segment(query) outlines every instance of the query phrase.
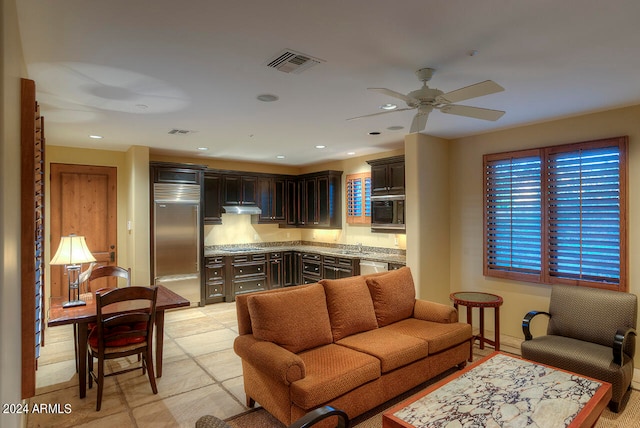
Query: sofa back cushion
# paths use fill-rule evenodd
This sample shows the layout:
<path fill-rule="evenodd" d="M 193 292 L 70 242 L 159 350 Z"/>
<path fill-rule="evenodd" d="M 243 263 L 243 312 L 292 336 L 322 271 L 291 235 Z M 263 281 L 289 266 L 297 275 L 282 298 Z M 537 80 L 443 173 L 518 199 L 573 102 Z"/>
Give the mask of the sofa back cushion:
<path fill-rule="evenodd" d="M 412 317 L 415 303 L 415 289 L 411 273 L 409 267 L 404 267 L 397 270 L 391 271 L 382 275 L 367 277 L 366 281 L 372 299 L 379 328 L 410 317 Z"/>
<path fill-rule="evenodd" d="M 248 297 L 247 302 L 253 334 L 256 339 L 263 340 L 275 343 L 292 352 L 296 353 L 319 346 L 332 343 L 332 336 L 324 289 L 321 284 L 313 284 L 306 287 L 288 289 L 286 292 L 274 293 L 255 294 Z"/>
<path fill-rule="evenodd" d="M 355 276 L 341 279 L 333 280 L 324 279 L 320 281 L 325 290 L 328 311 L 330 319 L 333 340 L 337 341 L 350 335 L 374 329 L 378 327 L 376 316 L 372 300 L 364 277 L 360 276 Z"/>

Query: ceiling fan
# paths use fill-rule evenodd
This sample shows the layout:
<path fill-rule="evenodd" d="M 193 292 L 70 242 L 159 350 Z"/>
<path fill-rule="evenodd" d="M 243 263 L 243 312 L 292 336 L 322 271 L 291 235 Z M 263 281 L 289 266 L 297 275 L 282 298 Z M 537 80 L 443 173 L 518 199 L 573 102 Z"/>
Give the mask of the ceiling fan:
<path fill-rule="evenodd" d="M 465 87 L 446 93 L 437 89 L 428 88 L 427 83 L 431 78 L 435 70 L 431 68 L 423 68 L 416 71 L 417 78 L 423 82 L 423 87 L 406 95 L 386 88 L 366 88 L 405 101 L 408 107 L 346 119 L 352 120 L 396 112 L 416 109 L 418 110 L 413 119 L 410 130 L 411 133 L 419 132 L 425 129 L 429 113 L 434 109 L 445 113 L 492 121 L 498 120 L 506 112 L 497 110 L 453 104 L 460 101 L 504 91 L 503 87 L 492 81 L 488 80 Z"/>

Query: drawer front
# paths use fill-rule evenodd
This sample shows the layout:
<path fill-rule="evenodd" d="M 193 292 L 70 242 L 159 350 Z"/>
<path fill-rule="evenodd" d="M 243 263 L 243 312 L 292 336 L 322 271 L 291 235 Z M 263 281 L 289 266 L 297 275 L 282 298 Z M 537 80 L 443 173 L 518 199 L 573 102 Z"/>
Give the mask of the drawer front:
<path fill-rule="evenodd" d="M 219 297 L 225 295 L 225 291 L 224 282 L 218 281 L 213 282 L 207 283 L 206 287 L 207 293 L 207 298 Z"/>
<path fill-rule="evenodd" d="M 266 261 L 267 257 L 267 253 L 261 253 L 257 254 L 245 254 L 237 255 L 233 256 L 232 263 L 234 264 L 239 263 L 258 262 L 262 261 Z"/>
<path fill-rule="evenodd" d="M 304 275 L 307 275 L 320 277 L 321 273 L 320 268 L 320 263 L 311 261 L 307 261 L 303 259 L 302 266 L 302 270 Z"/>
<path fill-rule="evenodd" d="M 260 275 L 264 276 L 266 273 L 266 262 L 260 263 L 254 263 L 238 264 L 234 264 L 233 269 L 233 273 L 235 278 L 239 278 L 249 276 Z"/>
<path fill-rule="evenodd" d="M 323 256 L 323 264 L 328 265 L 339 267 L 352 268 L 354 261 L 354 259 L 335 256 Z"/>
<path fill-rule="evenodd" d="M 215 256 L 213 257 L 207 257 L 205 260 L 205 264 L 206 266 L 215 265 L 224 264 L 224 257 L 222 256 Z"/>
<path fill-rule="evenodd" d="M 321 261 L 321 255 L 313 253 L 303 253 L 302 255 L 302 259 L 304 260 L 308 260 Z"/>
<path fill-rule="evenodd" d="M 247 293 L 264 290 L 266 289 L 266 281 L 264 277 L 259 279 L 255 279 L 239 280 L 233 281 L 234 290 L 234 294 L 242 294 Z"/>
<path fill-rule="evenodd" d="M 303 285 L 315 283 L 319 281 L 319 277 L 304 275 L 302 277 L 302 283 Z"/>
<path fill-rule="evenodd" d="M 209 282 L 222 279 L 224 278 L 224 266 L 222 265 L 207 265 L 205 271 L 205 282 Z"/>

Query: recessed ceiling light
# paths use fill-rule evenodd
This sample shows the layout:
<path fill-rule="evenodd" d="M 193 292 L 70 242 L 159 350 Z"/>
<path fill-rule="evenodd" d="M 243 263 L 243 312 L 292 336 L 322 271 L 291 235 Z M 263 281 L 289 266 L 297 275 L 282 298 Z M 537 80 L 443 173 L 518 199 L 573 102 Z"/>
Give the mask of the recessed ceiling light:
<path fill-rule="evenodd" d="M 371 131 L 373 132 L 369 132 L 368 134 L 373 136 L 382 134 L 378 131 Z"/>
<path fill-rule="evenodd" d="M 207 151 L 210 149 L 207 147 L 198 147 L 197 150 L 202 151 Z"/>
<path fill-rule="evenodd" d="M 285 156 L 283 155 L 277 155 L 276 158 L 279 159 L 285 159 Z"/>
<path fill-rule="evenodd" d="M 257 99 L 264 102 L 273 102 L 278 100 L 279 98 L 278 96 L 271 94 L 262 94 L 257 96 Z"/>
<path fill-rule="evenodd" d="M 357 153 L 353 152 L 347 152 L 347 155 L 354 155 Z"/>
<path fill-rule="evenodd" d="M 394 131 L 404 129 L 404 126 L 400 126 L 396 125 L 397 126 L 390 126 L 386 128 L 389 130 L 390 130 Z"/>
<path fill-rule="evenodd" d="M 380 106 L 379 107 L 380 109 L 387 110 L 393 110 L 397 108 L 398 107 L 396 104 L 388 103 L 387 103 Z"/>
<path fill-rule="evenodd" d="M 315 148 L 318 149 L 323 149 L 327 147 L 324 145 L 316 145 Z"/>
<path fill-rule="evenodd" d="M 136 104 L 135 107 L 139 110 L 146 110 L 148 109 L 148 105 L 142 104 Z"/>
<path fill-rule="evenodd" d="M 96 135 L 89 135 L 89 138 L 94 139 L 102 139 L 103 137 L 104 136 Z"/>

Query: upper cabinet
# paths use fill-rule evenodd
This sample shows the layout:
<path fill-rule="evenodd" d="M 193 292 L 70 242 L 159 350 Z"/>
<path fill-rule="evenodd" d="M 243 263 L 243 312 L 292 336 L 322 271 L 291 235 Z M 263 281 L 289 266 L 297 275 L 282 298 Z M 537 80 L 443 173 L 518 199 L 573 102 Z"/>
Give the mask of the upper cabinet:
<path fill-rule="evenodd" d="M 262 213 L 258 215 L 258 223 L 284 223 L 286 219 L 287 202 L 286 199 L 286 182 L 287 178 L 284 176 L 259 176 L 257 181 L 258 195 L 258 205 L 260 206 Z"/>
<path fill-rule="evenodd" d="M 396 156 L 394 157 L 372 160 L 367 162 L 371 165 L 371 196 L 394 195 L 401 195 L 405 194 L 405 163 L 404 156 Z"/>
<path fill-rule="evenodd" d="M 204 220 L 205 224 L 221 224 L 222 222 L 221 185 L 222 183 L 222 175 L 211 171 L 206 171 L 204 175 Z"/>
<path fill-rule="evenodd" d="M 313 228 L 341 228 L 341 181 L 342 171 L 324 171 L 316 173 L 298 176 L 297 189 L 295 193 L 297 210 L 288 210 L 289 214 L 297 216 L 295 222 L 289 217 L 286 224 L 298 227 Z M 288 196 L 292 192 L 287 192 Z"/>
<path fill-rule="evenodd" d="M 222 194 L 223 200 L 222 205 L 256 205 L 257 199 L 257 175 L 225 174 L 222 177 Z"/>

